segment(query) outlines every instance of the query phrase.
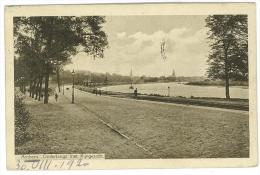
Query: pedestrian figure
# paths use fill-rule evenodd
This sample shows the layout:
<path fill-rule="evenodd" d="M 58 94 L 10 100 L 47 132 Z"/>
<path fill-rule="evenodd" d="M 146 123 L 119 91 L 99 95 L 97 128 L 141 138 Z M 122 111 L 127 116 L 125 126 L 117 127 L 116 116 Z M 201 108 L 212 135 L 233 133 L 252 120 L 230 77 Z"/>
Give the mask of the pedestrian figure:
<path fill-rule="evenodd" d="M 98 95 L 98 89 L 96 87 L 95 90 L 96 95 Z"/>
<path fill-rule="evenodd" d="M 137 87 L 134 91 L 134 96 L 137 97 Z"/>
<path fill-rule="evenodd" d="M 55 99 L 57 103 L 58 98 L 58 94 L 56 92 L 55 95 Z"/>
<path fill-rule="evenodd" d="M 101 92 L 102 93 L 100 88 L 99 93 L 100 97 L 101 96 Z"/>

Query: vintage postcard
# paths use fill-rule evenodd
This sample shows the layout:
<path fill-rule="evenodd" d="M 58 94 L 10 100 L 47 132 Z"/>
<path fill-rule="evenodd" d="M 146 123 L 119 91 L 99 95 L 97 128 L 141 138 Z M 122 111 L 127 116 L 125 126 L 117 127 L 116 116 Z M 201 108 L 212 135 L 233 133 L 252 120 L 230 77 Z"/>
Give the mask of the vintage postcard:
<path fill-rule="evenodd" d="M 255 3 L 184 3 L 182 4 L 122 4 L 6 6 L 5 11 L 6 81 L 7 168 L 19 170 L 52 170 L 97 169 L 151 168 L 229 167 L 248 167 L 257 165 L 257 120 L 256 85 L 256 16 Z"/>

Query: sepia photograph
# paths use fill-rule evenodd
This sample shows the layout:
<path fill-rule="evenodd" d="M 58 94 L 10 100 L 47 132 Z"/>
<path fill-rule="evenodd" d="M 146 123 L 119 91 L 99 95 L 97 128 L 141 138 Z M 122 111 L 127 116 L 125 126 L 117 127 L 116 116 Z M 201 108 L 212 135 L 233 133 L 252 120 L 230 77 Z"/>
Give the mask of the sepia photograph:
<path fill-rule="evenodd" d="M 11 141 L 14 156 L 30 157 L 30 155 L 54 155 L 55 159 L 61 155 L 104 155 L 103 160 L 148 160 L 223 159 L 235 158 L 240 159 L 250 159 L 255 151 L 256 140 L 255 130 L 249 120 L 256 120 L 255 93 L 256 71 L 253 64 L 256 60 L 253 40 L 249 42 L 249 39 L 255 36 L 255 29 L 249 26 L 249 20 L 255 22 L 253 17 L 244 12 L 224 13 L 213 12 L 202 14 L 194 10 L 194 14 L 190 13 L 177 14 L 169 13 L 161 14 L 157 12 L 149 13 L 149 7 L 164 9 L 158 5 L 147 6 L 145 13 L 137 14 L 116 13 L 110 15 L 110 6 L 102 5 L 108 10 L 107 14 L 101 13 L 80 13 L 49 15 L 39 13 L 34 15 L 23 11 L 9 6 L 10 14 L 8 20 L 11 47 L 7 47 L 9 55 L 6 59 L 11 61 L 6 68 L 7 79 L 10 95 L 9 100 L 12 105 L 7 107 L 13 112 L 11 121 Z M 27 169 L 25 165 L 17 163 L 15 169 Z M 248 10 L 254 9 L 254 4 L 245 4 Z M 116 5 L 115 11 L 122 6 L 127 7 L 128 5 Z M 88 168 L 85 163 L 81 168 Z M 139 3 L 138 7 L 146 6 Z M 31 7 L 33 12 L 37 7 Z"/>

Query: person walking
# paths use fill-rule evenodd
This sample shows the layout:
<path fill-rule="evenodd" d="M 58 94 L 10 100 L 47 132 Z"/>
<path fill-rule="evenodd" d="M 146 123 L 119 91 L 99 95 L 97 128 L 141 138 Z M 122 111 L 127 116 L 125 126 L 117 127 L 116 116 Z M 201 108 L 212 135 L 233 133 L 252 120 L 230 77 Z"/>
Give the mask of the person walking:
<path fill-rule="evenodd" d="M 95 93 L 97 97 L 98 94 L 98 90 L 99 89 L 95 88 Z"/>
<path fill-rule="evenodd" d="M 57 103 L 58 98 L 58 94 L 56 92 L 55 95 L 55 99 Z"/>
<path fill-rule="evenodd" d="M 138 93 L 137 89 L 137 87 L 134 91 L 134 96 L 137 97 L 137 91 Z"/>

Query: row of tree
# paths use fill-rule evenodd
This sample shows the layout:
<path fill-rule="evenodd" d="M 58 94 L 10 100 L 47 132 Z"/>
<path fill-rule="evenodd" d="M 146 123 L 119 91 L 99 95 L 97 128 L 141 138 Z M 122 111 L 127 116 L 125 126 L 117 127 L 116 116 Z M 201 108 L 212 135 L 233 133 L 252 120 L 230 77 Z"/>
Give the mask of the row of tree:
<path fill-rule="evenodd" d="M 203 81 L 206 79 L 203 77 L 196 76 L 190 77 L 185 77 L 181 76 L 177 77 L 169 76 L 164 76 L 156 77 L 141 75 L 143 76 L 135 76 L 131 77 L 131 76 L 122 75 L 115 73 L 98 73 L 87 71 L 83 71 L 79 70 L 75 72 L 74 79 L 75 84 L 81 85 L 89 83 L 92 84 L 112 85 L 121 84 L 130 84 L 133 79 L 133 83 L 144 83 L 165 82 L 190 82 L 199 81 Z M 63 70 L 65 71 L 60 71 L 60 76 L 62 80 L 61 82 L 62 84 L 66 84 L 71 83 L 71 71 L 67 70 Z M 53 83 L 57 83 L 58 85 L 58 79 L 56 75 L 52 75 L 52 79 Z"/>
<path fill-rule="evenodd" d="M 230 98 L 229 87 L 229 80 L 242 81 L 248 81 L 248 30 L 247 15 L 211 15 L 206 18 L 206 27 L 209 27 L 208 37 L 210 44 L 211 51 L 209 55 L 208 62 L 209 66 L 207 72 L 208 77 L 212 79 L 220 79 L 225 80 L 226 98 L 228 99 Z"/>
<path fill-rule="evenodd" d="M 96 16 L 79 17 L 73 16 L 49 16 L 45 17 L 17 17 L 13 18 L 14 28 L 15 68 L 14 76 L 17 85 L 29 86 L 30 96 L 40 100 L 42 96 L 42 89 L 44 92 L 44 103 L 48 103 L 49 89 L 49 76 L 56 73 L 57 77 L 59 90 L 60 90 L 60 82 L 59 73 L 66 64 L 70 63 L 72 56 L 77 54 L 80 52 L 84 52 L 96 58 L 103 58 L 105 48 L 108 47 L 107 35 L 103 30 L 102 26 L 105 21 L 104 17 Z"/>

